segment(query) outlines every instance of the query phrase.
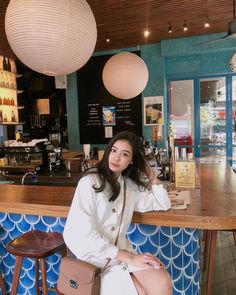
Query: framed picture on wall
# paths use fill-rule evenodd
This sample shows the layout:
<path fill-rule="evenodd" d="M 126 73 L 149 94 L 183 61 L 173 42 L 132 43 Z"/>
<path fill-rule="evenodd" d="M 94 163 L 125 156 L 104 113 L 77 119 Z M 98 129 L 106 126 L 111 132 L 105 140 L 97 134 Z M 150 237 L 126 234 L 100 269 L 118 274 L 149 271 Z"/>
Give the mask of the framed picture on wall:
<path fill-rule="evenodd" d="M 144 97 L 143 106 L 143 112 L 144 124 L 145 126 L 154 125 L 163 125 L 164 123 L 164 113 L 163 96 L 153 96 L 151 97 Z"/>

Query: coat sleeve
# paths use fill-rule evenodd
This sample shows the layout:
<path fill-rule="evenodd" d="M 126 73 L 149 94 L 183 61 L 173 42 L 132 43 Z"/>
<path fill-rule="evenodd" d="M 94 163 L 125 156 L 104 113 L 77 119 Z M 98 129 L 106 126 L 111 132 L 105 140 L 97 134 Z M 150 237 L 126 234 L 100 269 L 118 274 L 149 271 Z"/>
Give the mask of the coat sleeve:
<path fill-rule="evenodd" d="M 149 192 L 148 190 L 142 191 L 137 193 L 137 198 L 134 210 L 140 212 L 155 211 L 162 210 L 166 211 L 166 210 L 170 209 L 171 205 L 170 199 L 169 199 L 167 191 L 164 189 L 162 184 L 158 184 L 160 185 L 152 185 L 152 188 Z"/>
<path fill-rule="evenodd" d="M 96 226 L 95 217 L 94 219 L 96 209 L 95 202 L 95 193 L 92 187 L 92 179 L 88 176 L 84 176 L 79 182 L 77 186 L 67 219 L 64 230 L 63 235 L 65 242 L 67 246 L 70 250 L 76 257 L 81 259 L 86 258 L 90 256 L 101 258 L 113 258 L 117 255 L 118 249 L 115 245 L 110 243 L 108 239 L 107 239 L 99 233 L 99 230 Z"/>

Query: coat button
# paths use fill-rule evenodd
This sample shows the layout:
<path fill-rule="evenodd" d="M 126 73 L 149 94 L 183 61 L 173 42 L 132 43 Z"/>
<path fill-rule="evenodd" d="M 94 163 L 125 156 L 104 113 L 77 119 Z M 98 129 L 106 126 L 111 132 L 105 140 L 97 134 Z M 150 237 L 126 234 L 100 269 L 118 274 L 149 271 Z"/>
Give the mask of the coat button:
<path fill-rule="evenodd" d="M 116 209 L 114 207 L 112 210 L 113 213 L 116 213 Z"/>
<path fill-rule="evenodd" d="M 113 227 L 115 226 L 111 227 L 111 231 L 115 231 L 115 227 Z"/>
<path fill-rule="evenodd" d="M 127 269 L 124 265 L 122 268 L 123 272 L 124 271 Z"/>

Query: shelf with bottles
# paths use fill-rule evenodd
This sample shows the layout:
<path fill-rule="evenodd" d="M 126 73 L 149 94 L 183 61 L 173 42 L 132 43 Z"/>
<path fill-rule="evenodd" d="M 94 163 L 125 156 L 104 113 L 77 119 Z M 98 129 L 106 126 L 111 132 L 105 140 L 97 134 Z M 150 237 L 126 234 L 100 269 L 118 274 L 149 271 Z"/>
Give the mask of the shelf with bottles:
<path fill-rule="evenodd" d="M 12 108 L 5 108 L 5 106 L 2 110 L 0 107 L 0 123 L 3 124 L 3 123 L 6 124 L 10 124 L 14 123 L 14 124 L 19 122 L 19 119 L 18 110 L 16 110 Z"/>

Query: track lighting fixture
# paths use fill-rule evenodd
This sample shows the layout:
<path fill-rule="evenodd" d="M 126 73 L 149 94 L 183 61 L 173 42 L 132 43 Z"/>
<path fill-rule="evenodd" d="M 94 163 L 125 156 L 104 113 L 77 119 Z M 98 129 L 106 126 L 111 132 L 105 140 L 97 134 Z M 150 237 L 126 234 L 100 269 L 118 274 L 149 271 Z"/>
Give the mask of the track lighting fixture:
<path fill-rule="evenodd" d="M 168 31 L 168 33 L 172 33 L 172 27 L 171 22 L 169 22 Z"/>
<path fill-rule="evenodd" d="M 186 31 L 184 32 L 188 31 L 188 27 L 186 21 L 187 20 L 184 20 L 183 27 L 183 31 Z"/>

